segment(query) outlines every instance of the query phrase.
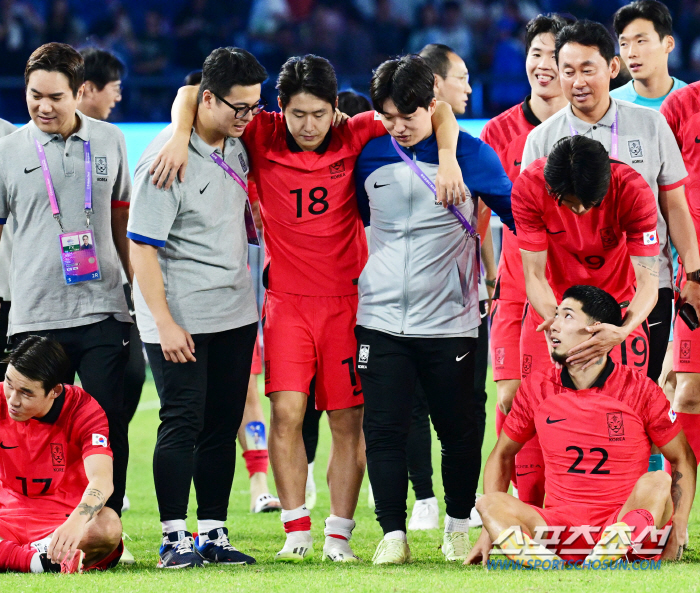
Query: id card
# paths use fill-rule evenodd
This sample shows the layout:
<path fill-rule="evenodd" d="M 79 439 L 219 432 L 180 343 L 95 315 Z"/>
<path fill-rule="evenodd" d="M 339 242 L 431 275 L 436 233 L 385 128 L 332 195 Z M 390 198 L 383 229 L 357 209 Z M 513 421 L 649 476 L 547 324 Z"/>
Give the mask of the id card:
<path fill-rule="evenodd" d="M 68 285 L 89 281 L 100 280 L 101 276 L 97 257 L 93 231 L 88 230 L 60 234 L 59 238 L 61 250 L 61 259 L 64 277 Z"/>

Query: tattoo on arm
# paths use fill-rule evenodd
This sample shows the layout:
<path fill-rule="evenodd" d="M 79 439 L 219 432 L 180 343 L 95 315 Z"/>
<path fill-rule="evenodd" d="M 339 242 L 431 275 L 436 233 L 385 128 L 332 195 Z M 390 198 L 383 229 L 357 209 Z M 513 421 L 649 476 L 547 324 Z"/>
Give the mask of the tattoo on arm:
<path fill-rule="evenodd" d="M 659 266 L 658 262 L 659 260 L 658 256 L 631 256 L 631 259 L 635 267 L 639 267 L 649 272 L 652 277 L 657 278 L 659 275 Z"/>
<path fill-rule="evenodd" d="M 103 502 L 105 501 L 105 497 L 103 493 L 100 491 L 96 489 L 92 488 L 89 488 L 85 491 L 84 496 L 92 496 L 98 499 Z"/>
<path fill-rule="evenodd" d="M 678 483 L 681 478 L 682 480 L 683 474 L 677 471 L 673 471 L 672 478 L 671 493 L 672 501 L 674 505 L 674 509 L 678 509 L 682 496 L 682 489 Z"/>
<path fill-rule="evenodd" d="M 88 517 L 88 521 L 92 519 L 96 513 L 98 513 L 104 506 L 104 502 L 101 502 L 95 505 L 89 505 L 86 503 L 80 503 L 77 508 L 81 510 L 79 514 L 84 516 L 87 515 Z"/>

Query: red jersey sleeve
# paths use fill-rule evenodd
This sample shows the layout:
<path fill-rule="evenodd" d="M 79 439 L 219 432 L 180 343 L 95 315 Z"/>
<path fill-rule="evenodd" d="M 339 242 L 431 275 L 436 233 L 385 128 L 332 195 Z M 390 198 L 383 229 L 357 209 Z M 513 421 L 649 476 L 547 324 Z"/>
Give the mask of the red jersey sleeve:
<path fill-rule="evenodd" d="M 547 250 L 548 243 L 545 223 L 543 219 L 543 199 L 551 199 L 546 192 L 543 170 L 546 159 L 544 157 L 534 162 L 517 177 L 513 185 L 511 196 L 511 205 L 515 222 L 519 247 L 524 250 L 535 252 Z"/>
<path fill-rule="evenodd" d="M 530 377 L 527 377 L 521 384 L 514 398 L 512 408 L 507 416 L 502 429 L 509 438 L 519 443 L 524 444 L 534 436 L 536 431 L 535 427 L 533 398 L 530 389 Z"/>
<path fill-rule="evenodd" d="M 647 433 L 656 446 L 661 447 L 667 444 L 681 432 L 681 426 L 674 413 L 672 413 L 669 403 L 660 387 L 650 379 L 646 383 L 645 395 L 640 399 L 645 403 L 640 414 Z"/>
<path fill-rule="evenodd" d="M 366 144 L 373 139 L 387 134 L 386 129 L 380 119 L 378 119 L 374 110 L 355 115 L 346 122 L 347 130 L 350 135 L 353 144 L 357 149 L 359 154 Z"/>
<path fill-rule="evenodd" d="M 73 431 L 81 445 L 83 459 L 91 455 L 98 454 L 113 456 L 109 443 L 109 429 L 106 414 L 97 402 L 87 393 L 82 390 L 76 402 L 75 410 L 71 418 Z"/>
<path fill-rule="evenodd" d="M 657 226 L 657 210 L 655 197 L 651 189 L 642 176 L 626 164 L 620 163 L 613 163 L 613 182 L 616 186 L 615 191 L 620 198 L 619 207 L 621 228 L 625 231 L 627 248 L 630 256 L 654 256 L 659 254 L 659 242 L 656 230 Z"/>
<path fill-rule="evenodd" d="M 276 127 L 278 118 L 281 119 L 281 115 L 273 112 L 262 111 L 254 117 L 250 123 L 245 127 L 242 138 L 248 153 L 254 153 L 264 146 L 266 141 L 270 141 L 274 136 L 274 131 Z"/>
<path fill-rule="evenodd" d="M 661 114 L 665 117 L 668 124 L 680 148 L 682 145 L 682 136 L 680 128 L 681 124 L 679 113 L 680 112 L 678 102 L 673 93 L 662 103 L 660 110 Z"/>

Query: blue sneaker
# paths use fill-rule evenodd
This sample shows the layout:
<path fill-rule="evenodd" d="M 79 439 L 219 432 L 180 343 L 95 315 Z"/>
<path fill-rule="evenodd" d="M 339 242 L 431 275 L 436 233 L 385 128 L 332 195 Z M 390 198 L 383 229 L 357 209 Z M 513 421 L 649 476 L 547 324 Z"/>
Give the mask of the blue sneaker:
<path fill-rule="evenodd" d="M 202 545 L 200 545 L 200 536 L 197 536 L 195 543 L 196 550 L 203 559 L 203 563 L 234 564 L 255 564 L 256 560 L 252 557 L 245 554 L 237 550 L 229 541 L 227 528 L 223 527 L 211 530 L 207 535 L 208 540 Z"/>
<path fill-rule="evenodd" d="M 191 533 L 186 531 L 176 531 L 164 535 L 162 544 L 159 552 L 160 556 L 157 566 L 159 568 L 176 569 L 185 568 L 202 567 L 204 563 L 202 558 L 195 548 L 194 539 Z"/>

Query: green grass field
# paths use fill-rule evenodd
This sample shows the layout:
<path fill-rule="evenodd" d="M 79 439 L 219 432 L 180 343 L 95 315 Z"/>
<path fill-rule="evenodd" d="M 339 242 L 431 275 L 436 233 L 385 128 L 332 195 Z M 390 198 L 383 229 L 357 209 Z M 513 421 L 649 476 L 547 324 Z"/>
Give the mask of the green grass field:
<path fill-rule="evenodd" d="M 413 560 L 411 564 L 398 567 L 374 567 L 370 561 L 377 543 L 381 538 L 381 531 L 366 503 L 368 482 L 365 478 L 355 519 L 357 523 L 352 542 L 354 550 L 364 560 L 360 565 L 344 566 L 319 561 L 323 538 L 323 522 L 328 513 L 329 498 L 325 480 L 325 467 L 330 440 L 327 422 L 323 417 L 315 477 L 319 492 L 316 508 L 312 511 L 313 533 L 316 543 L 315 559 L 302 565 L 282 565 L 273 563 L 273 557 L 283 543 L 283 531 L 278 514 L 254 515 L 249 513 L 248 477 L 242 458 L 238 459 L 227 524 L 234 545 L 257 558 L 256 566 L 218 568 L 210 565 L 201 570 L 169 571 L 155 569 L 160 541 L 160 530 L 152 474 L 152 455 L 158 421 L 156 390 L 150 380 L 144 390 L 141 406 L 130 427 L 131 457 L 127 489 L 133 509 L 123 515 L 124 529 L 132 540 L 125 542 L 136 558 L 136 565 L 119 567 L 109 572 L 78 575 L 32 575 L 6 574 L 0 577 L 0 592 L 49 591 L 60 593 L 79 590 L 94 593 L 117 591 L 162 592 L 182 589 L 202 593 L 212 591 L 309 592 L 334 590 L 399 592 L 408 591 L 472 591 L 603 592 L 692 591 L 700 589 L 700 558 L 697 551 L 700 535 L 699 517 L 696 510 L 691 516 L 690 547 L 681 563 L 663 565 L 660 570 L 640 572 L 580 571 L 525 573 L 521 571 L 487 571 L 480 567 L 468 567 L 446 563 L 440 550 L 441 531 L 410 533 L 409 538 Z M 484 462 L 495 442 L 493 412 L 495 404 L 495 386 L 489 381 L 489 415 L 483 453 Z M 442 518 L 443 511 L 439 448 L 436 440 L 433 449 L 434 480 Z M 196 530 L 194 497 L 192 493 L 188 523 L 190 530 Z M 408 502 L 410 510 L 414 501 L 412 491 Z M 478 529 L 471 534 L 473 541 L 480 534 Z"/>

